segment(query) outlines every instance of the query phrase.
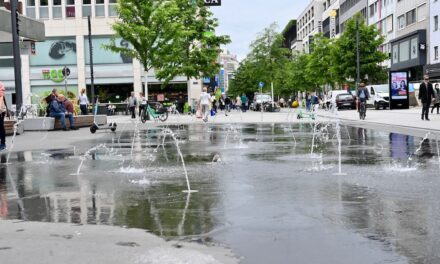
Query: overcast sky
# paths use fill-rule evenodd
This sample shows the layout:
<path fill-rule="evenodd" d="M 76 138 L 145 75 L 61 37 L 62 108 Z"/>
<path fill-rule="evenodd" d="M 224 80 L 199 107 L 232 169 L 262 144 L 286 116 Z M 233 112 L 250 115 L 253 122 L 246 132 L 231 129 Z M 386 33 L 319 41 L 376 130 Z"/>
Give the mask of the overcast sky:
<path fill-rule="evenodd" d="M 229 35 L 232 41 L 227 48 L 241 60 L 248 54 L 250 43 L 255 39 L 257 34 L 267 27 L 273 22 L 277 22 L 280 31 L 286 26 L 289 20 L 296 19 L 305 8 L 310 0 L 222 0 L 222 6 L 211 8 L 215 17 L 219 19 L 219 26 L 217 33 Z"/>

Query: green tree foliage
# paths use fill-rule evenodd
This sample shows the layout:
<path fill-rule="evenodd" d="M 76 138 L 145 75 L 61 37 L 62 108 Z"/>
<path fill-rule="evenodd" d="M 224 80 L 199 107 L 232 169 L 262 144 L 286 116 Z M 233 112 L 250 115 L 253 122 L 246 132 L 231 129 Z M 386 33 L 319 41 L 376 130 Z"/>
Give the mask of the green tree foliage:
<path fill-rule="evenodd" d="M 113 29 L 116 33 L 110 45 L 104 47 L 118 53 L 120 53 L 130 57 L 135 58 L 140 61 L 146 71 L 150 70 L 151 68 L 159 66 L 163 55 L 173 52 L 176 37 L 179 37 L 182 27 L 175 16 L 179 11 L 178 7 L 175 1 L 149 0 L 119 0 L 116 8 L 119 18 L 112 26 Z M 132 44 L 127 48 L 116 45 L 115 40 L 118 38 L 122 38 Z"/>
<path fill-rule="evenodd" d="M 367 26 L 364 20 L 359 13 L 357 17 L 359 21 L 360 51 L 360 75 L 361 81 L 372 83 L 383 82 L 387 77 L 386 70 L 379 64 L 389 57 L 384 53 L 377 49 L 384 43 L 384 37 L 380 35 L 375 25 Z M 356 79 L 356 16 L 346 23 L 344 32 L 338 40 L 336 41 L 333 50 L 331 48 L 333 61 L 332 69 L 335 74 L 334 79 L 340 83 L 350 79 Z"/>
<path fill-rule="evenodd" d="M 184 0 L 174 0 L 178 7 L 178 14 L 176 14 L 176 19 L 181 26 L 179 36 L 176 40 L 173 51 L 163 54 L 160 69 L 156 72 L 158 77 L 164 79 L 169 80 L 179 75 L 187 76 L 188 78 L 198 78 L 206 76 L 213 76 L 219 72 L 220 68 L 218 61 L 218 57 L 221 51 L 221 46 L 230 43 L 230 37 L 225 35 L 219 36 L 215 35 L 215 31 L 218 25 L 217 19 L 213 18 L 212 13 L 204 4 L 203 0 L 192 1 Z"/>
<path fill-rule="evenodd" d="M 185 0 L 119 0 L 117 7 L 119 18 L 112 26 L 116 34 L 110 45 L 104 46 L 112 51 L 126 55 L 139 60 L 146 71 L 155 68 L 156 77 L 167 82 L 179 75 L 198 78 L 204 76 L 210 76 L 219 71 L 220 66 L 216 61 L 221 50 L 220 46 L 230 42 L 229 36 L 216 36 L 214 32 L 218 24 L 216 19 L 212 18 L 212 13 L 204 5 L 204 0 L 191 1 Z M 122 38 L 131 44 L 128 48 L 118 46 L 115 42 L 115 38 Z"/>
<path fill-rule="evenodd" d="M 270 91 L 270 83 L 274 82 L 275 91 L 281 90 L 280 85 L 284 83 L 284 75 L 285 67 L 289 60 L 290 50 L 283 47 L 284 38 L 281 34 L 277 32 L 277 25 L 274 23 L 264 30 L 250 46 L 251 51 L 246 58 L 241 64 L 230 87 L 230 92 L 235 94 L 250 93 L 259 91 L 259 82 L 264 82 L 265 84 L 263 91 Z"/>
<path fill-rule="evenodd" d="M 311 47 L 313 52 L 309 55 L 307 59 L 305 71 L 305 75 L 309 81 L 313 83 L 313 88 L 318 89 L 322 86 L 328 84 L 334 86 L 335 81 L 333 69 L 334 65 L 334 60 L 332 50 L 334 47 L 333 43 L 334 41 L 330 39 L 325 37 L 321 34 L 319 34 L 314 37 L 314 41 Z M 300 63 L 304 63 L 302 60 Z"/>

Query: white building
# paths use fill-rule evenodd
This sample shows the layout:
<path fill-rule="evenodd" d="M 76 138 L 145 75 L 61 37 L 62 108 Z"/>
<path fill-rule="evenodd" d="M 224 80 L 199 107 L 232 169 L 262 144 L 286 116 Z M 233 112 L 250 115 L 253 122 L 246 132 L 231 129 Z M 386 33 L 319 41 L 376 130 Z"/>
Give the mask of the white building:
<path fill-rule="evenodd" d="M 324 10 L 324 2 L 327 0 L 312 0 L 305 10 L 300 15 L 297 20 L 297 40 L 302 43 L 299 44 L 297 43 L 292 46 L 298 51 L 310 52 L 310 45 L 313 41 L 313 36 L 318 33 L 322 31 L 322 14 Z"/>
<path fill-rule="evenodd" d="M 429 57 L 429 64 L 426 70 L 429 74 L 432 79 L 440 80 L 440 59 L 439 55 L 440 39 L 439 19 L 440 15 L 440 1 L 436 0 L 430 0 L 430 12 L 429 16 L 430 18 L 430 22 L 429 32 L 430 38 L 428 46 L 430 56 Z"/>
<path fill-rule="evenodd" d="M 395 12 L 395 5 L 398 0 L 368 0 L 368 24 L 371 25 L 376 25 L 376 26 L 381 34 L 385 39 L 384 44 L 380 47 L 381 51 L 387 54 L 391 54 L 391 46 L 390 41 L 396 37 L 396 27 L 394 26 Z M 391 66 L 391 60 L 389 59 L 382 64 L 389 69 Z"/>
<path fill-rule="evenodd" d="M 44 21 L 46 33 L 46 42 L 36 42 L 31 54 L 22 55 L 23 84 L 25 103 L 30 103 L 30 93 L 41 96 L 55 88 L 64 89 L 64 79 L 60 72 L 65 65 L 72 71 L 67 82 L 68 90 L 77 94 L 80 88 L 87 88 L 89 94 L 91 85 L 87 16 L 91 16 L 95 93 L 105 97 L 113 102 L 117 102 L 123 99 L 133 90 L 137 93 L 143 91 L 148 91 L 150 100 L 165 98 L 171 99 L 180 94 L 186 95 L 190 98 L 198 98 L 203 83 L 199 80 L 186 81 L 186 77 L 179 77 L 172 81 L 170 85 L 162 89 L 160 81 L 154 77 L 154 71 L 149 72 L 148 83 L 148 90 L 143 88 L 144 81 L 143 66 L 136 60 L 105 50 L 102 45 L 109 43 L 110 39 L 114 34 L 111 27 L 116 18 L 115 7 L 117 0 L 26 0 L 23 4 L 23 11 L 25 15 L 38 20 Z M 4 68 L 0 69 L 0 76 L 8 76 L 13 79 L 12 68 Z M 124 47 L 129 44 L 121 39 L 116 43 Z"/>
<path fill-rule="evenodd" d="M 223 92 L 227 92 L 229 89 L 229 85 L 230 81 L 234 78 L 235 73 L 239 66 L 239 63 L 236 55 L 232 54 L 228 51 L 224 52 L 226 53 L 221 53 L 219 57 L 219 61 L 222 68 L 222 69 L 219 76 L 219 88 L 221 88 Z"/>
<path fill-rule="evenodd" d="M 322 28 L 324 36 L 331 38 L 334 38 L 339 36 L 340 35 L 339 26 L 339 17 L 340 1 L 338 0 L 325 0 L 323 4 L 322 23 Z"/>

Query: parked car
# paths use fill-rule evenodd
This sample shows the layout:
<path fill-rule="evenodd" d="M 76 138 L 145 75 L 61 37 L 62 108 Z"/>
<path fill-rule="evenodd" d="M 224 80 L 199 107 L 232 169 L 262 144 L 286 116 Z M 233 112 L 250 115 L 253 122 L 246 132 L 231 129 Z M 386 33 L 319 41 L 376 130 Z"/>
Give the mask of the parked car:
<path fill-rule="evenodd" d="M 356 101 L 353 95 L 349 93 L 345 93 L 341 94 L 337 94 L 336 98 L 335 102 L 338 109 L 346 108 L 351 109 L 356 109 Z"/>
<path fill-rule="evenodd" d="M 349 93 L 345 90 L 332 90 L 334 91 L 329 91 L 323 102 L 323 106 L 325 109 L 329 109 L 332 105 L 336 103 L 336 99 L 339 94 L 347 94 Z"/>
<path fill-rule="evenodd" d="M 261 106 L 266 103 L 272 103 L 272 97 L 268 94 L 255 94 L 253 101 L 251 105 L 250 109 L 256 111 L 261 111 Z"/>

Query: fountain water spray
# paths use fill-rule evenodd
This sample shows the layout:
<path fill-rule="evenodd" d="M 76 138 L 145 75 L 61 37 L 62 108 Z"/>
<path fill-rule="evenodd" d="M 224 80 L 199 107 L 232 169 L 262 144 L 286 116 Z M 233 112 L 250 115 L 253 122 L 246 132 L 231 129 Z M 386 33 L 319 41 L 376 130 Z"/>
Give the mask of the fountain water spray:
<path fill-rule="evenodd" d="M 341 147 L 342 143 L 341 134 L 340 122 L 338 119 L 336 122 L 336 128 L 338 144 L 338 173 L 333 174 L 336 175 L 338 175 L 343 176 L 341 175 L 346 175 L 346 173 L 342 173 L 342 151 Z"/>

